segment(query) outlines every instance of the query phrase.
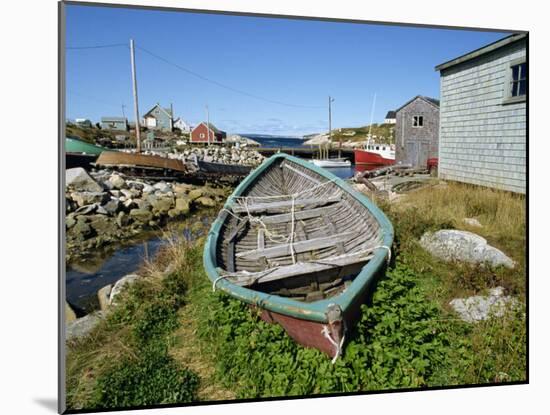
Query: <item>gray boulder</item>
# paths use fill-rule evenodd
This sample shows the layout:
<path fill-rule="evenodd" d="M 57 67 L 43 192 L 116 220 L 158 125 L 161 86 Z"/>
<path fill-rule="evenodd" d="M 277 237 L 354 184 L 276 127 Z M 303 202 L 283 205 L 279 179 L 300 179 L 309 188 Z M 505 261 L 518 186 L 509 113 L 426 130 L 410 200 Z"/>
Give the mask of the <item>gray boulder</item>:
<path fill-rule="evenodd" d="M 108 180 L 111 184 L 114 189 L 123 189 L 126 187 L 126 183 L 124 179 L 119 175 L 118 174 L 114 174 L 110 176 Z"/>
<path fill-rule="evenodd" d="M 477 219 L 473 218 L 464 218 L 463 222 L 472 227 L 477 227 L 481 228 L 482 226 L 480 222 Z"/>
<path fill-rule="evenodd" d="M 66 300 L 65 303 L 65 320 L 66 324 L 70 323 L 76 320 L 77 318 L 75 313 L 70 305 Z"/>
<path fill-rule="evenodd" d="M 171 188 L 167 183 L 163 182 L 158 182 L 153 185 L 153 188 L 160 191 L 160 192 L 165 193 L 171 190 Z"/>
<path fill-rule="evenodd" d="M 117 199 L 113 199 L 113 198 L 110 200 L 102 206 L 103 208 L 107 213 L 108 214 L 112 216 L 116 214 L 120 209 L 121 208 L 121 204 L 119 200 Z"/>
<path fill-rule="evenodd" d="M 205 207 L 212 207 L 216 205 L 216 202 L 211 198 L 206 196 L 202 196 L 195 200 L 195 203 L 197 203 Z"/>
<path fill-rule="evenodd" d="M 83 220 L 81 220 L 82 216 L 78 217 L 77 218 L 76 224 L 75 224 L 70 228 L 71 234 L 74 238 L 81 241 L 88 238 L 89 237 L 93 234 L 93 231 L 91 227 Z"/>
<path fill-rule="evenodd" d="M 488 264 L 494 267 L 500 266 L 504 266 L 512 269 L 515 265 L 514 261 L 507 256 L 500 250 L 488 244 L 486 240 L 480 236 L 470 232 L 455 230 L 440 230 L 434 233 L 428 232 L 423 235 L 420 241 L 421 246 L 433 255 L 445 261 L 450 261 L 454 260 L 477 264 Z"/>
<path fill-rule="evenodd" d="M 130 212 L 130 217 L 135 220 L 142 223 L 147 223 L 153 219 L 153 215 L 152 212 L 146 209 L 132 209 Z"/>
<path fill-rule="evenodd" d="M 112 285 L 110 284 L 106 286 L 101 288 L 97 293 L 98 300 L 99 302 L 100 310 L 105 311 L 106 311 L 110 304 L 110 294 L 112 290 Z"/>
<path fill-rule="evenodd" d="M 72 192 L 70 196 L 72 200 L 76 202 L 79 207 L 93 204 L 98 203 L 100 204 L 109 199 L 108 193 L 104 192 L 93 192 L 85 191 L 83 192 Z"/>
<path fill-rule="evenodd" d="M 91 215 L 89 224 L 95 231 L 99 235 L 104 235 L 113 234 L 117 228 L 113 219 L 101 214 Z"/>
<path fill-rule="evenodd" d="M 66 186 L 78 191 L 99 192 L 103 190 L 102 186 L 97 183 L 82 167 L 76 167 L 78 168 L 67 169 L 65 176 L 66 182 Z"/>
<path fill-rule="evenodd" d="M 137 274 L 128 274 L 116 282 L 112 288 L 110 292 L 109 299 L 109 304 L 111 305 L 116 304 L 116 297 L 128 286 L 134 283 L 139 277 Z"/>
<path fill-rule="evenodd" d="M 517 305 L 517 300 L 509 296 L 504 296 L 504 290 L 501 286 L 491 289 L 488 296 L 474 296 L 466 298 L 457 299 L 453 299 L 449 304 L 462 320 L 470 323 L 485 320 L 491 317 L 502 317 L 508 309 Z"/>
<path fill-rule="evenodd" d="M 85 336 L 91 332 L 103 318 L 103 314 L 100 310 L 99 312 L 93 313 L 80 318 L 73 321 L 66 326 L 66 340 L 70 340 L 80 338 Z"/>
<path fill-rule="evenodd" d="M 174 199 L 171 197 L 161 197 L 159 198 L 155 197 L 151 197 L 154 195 L 149 195 L 148 200 L 151 204 L 153 213 L 158 214 L 166 214 L 174 205 Z"/>
<path fill-rule="evenodd" d="M 129 224 L 129 217 L 124 211 L 120 211 L 116 217 L 115 220 L 117 224 L 121 229 Z"/>

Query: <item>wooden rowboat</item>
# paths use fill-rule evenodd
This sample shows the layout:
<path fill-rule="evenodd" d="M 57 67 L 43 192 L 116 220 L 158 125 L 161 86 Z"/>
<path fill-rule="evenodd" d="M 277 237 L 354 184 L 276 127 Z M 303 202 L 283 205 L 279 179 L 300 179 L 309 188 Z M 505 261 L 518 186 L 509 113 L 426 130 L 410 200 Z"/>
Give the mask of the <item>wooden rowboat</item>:
<path fill-rule="evenodd" d="M 268 159 L 244 179 L 228 199 L 209 232 L 204 253 L 204 265 L 213 287 L 261 309 L 264 321 L 280 323 L 292 338 L 304 346 L 317 348 L 335 359 L 341 354 L 346 334 L 360 314 L 360 307 L 365 301 L 374 278 L 387 264 L 393 239 L 393 227 L 385 215 L 365 196 L 355 191 L 346 183 L 329 172 L 306 161 L 284 154 L 277 154 Z"/>

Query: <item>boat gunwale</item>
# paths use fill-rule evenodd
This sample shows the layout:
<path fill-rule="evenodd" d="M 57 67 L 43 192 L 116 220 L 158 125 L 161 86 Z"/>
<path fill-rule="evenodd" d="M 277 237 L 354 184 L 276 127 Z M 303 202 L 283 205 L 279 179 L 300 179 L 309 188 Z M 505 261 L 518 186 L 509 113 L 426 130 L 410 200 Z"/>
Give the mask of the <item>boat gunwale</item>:
<path fill-rule="evenodd" d="M 380 226 L 382 237 L 381 246 L 375 250 L 374 255 L 362 269 L 345 291 L 333 297 L 307 303 L 280 296 L 273 294 L 269 294 L 236 285 L 225 279 L 219 279 L 220 275 L 216 266 L 216 250 L 221 228 L 228 215 L 227 211 L 223 210 L 213 223 L 207 237 L 204 250 L 203 261 L 204 267 L 210 280 L 216 284 L 215 288 L 220 290 L 239 300 L 271 311 L 300 319 L 321 322 L 327 322 L 326 311 L 329 304 L 336 304 L 340 306 L 344 314 L 365 293 L 377 271 L 384 266 L 393 242 L 394 232 L 392 224 L 386 216 L 369 198 L 353 189 L 350 185 L 330 172 L 309 162 L 284 153 L 279 153 L 272 156 L 249 174 L 237 187 L 224 205 L 224 209 L 230 210 L 236 202 L 236 198 L 242 195 L 247 188 L 255 181 L 264 170 L 280 159 L 285 159 L 311 170 L 331 181 L 368 209 Z"/>

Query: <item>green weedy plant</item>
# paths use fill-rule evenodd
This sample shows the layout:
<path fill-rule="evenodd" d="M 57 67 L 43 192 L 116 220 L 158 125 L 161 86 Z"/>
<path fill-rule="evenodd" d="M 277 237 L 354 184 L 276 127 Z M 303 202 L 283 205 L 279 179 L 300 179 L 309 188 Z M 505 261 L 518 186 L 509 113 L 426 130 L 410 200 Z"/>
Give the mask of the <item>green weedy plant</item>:
<path fill-rule="evenodd" d="M 134 359 L 126 358 L 98 379 L 94 395 L 90 404 L 90 408 L 117 408 L 157 404 L 188 402 L 194 399 L 194 394 L 198 386 L 198 377 L 192 372 L 186 369 L 179 368 L 172 358 L 168 355 L 166 346 L 158 342 L 153 342 L 139 350 L 140 356 Z"/>
<path fill-rule="evenodd" d="M 218 377 L 226 386 L 233 386 L 240 398 L 299 395 L 417 387 L 427 386 L 436 366 L 445 360 L 449 350 L 449 340 L 441 327 L 440 312 L 433 303 L 428 302 L 416 286 L 414 273 L 399 263 L 379 284 L 370 306 L 363 306 L 361 319 L 350 336 L 344 355 L 333 365 L 327 357 L 319 351 L 301 347 L 291 340 L 280 326 L 263 322 L 242 303 L 220 293 L 212 303 L 210 311 L 201 325 L 201 337 L 212 345 L 216 357 Z"/>

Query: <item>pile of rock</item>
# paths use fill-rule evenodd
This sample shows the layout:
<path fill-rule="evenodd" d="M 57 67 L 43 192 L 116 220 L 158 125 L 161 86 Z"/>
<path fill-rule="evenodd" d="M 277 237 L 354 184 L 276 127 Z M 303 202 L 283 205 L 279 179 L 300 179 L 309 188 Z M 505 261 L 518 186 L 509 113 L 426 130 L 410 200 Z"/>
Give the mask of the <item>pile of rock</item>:
<path fill-rule="evenodd" d="M 220 146 L 211 146 L 207 147 L 186 147 L 183 151 L 170 153 L 161 153 L 153 151 L 149 151 L 144 154 L 159 155 L 170 158 L 192 163 L 196 160 L 208 162 L 254 166 L 260 165 L 265 158 L 260 153 L 254 150 L 243 148 Z"/>
<path fill-rule="evenodd" d="M 68 259 L 75 254 L 85 254 L 87 249 L 97 248 L 107 243 L 133 236 L 145 229 L 164 225 L 169 220 L 185 217 L 192 209 L 209 208 L 215 206 L 227 197 L 229 191 L 223 188 L 201 187 L 183 183 L 151 182 L 133 179 L 129 180 L 118 174 L 105 170 L 89 174 L 82 168 L 66 169 L 66 219 Z"/>

